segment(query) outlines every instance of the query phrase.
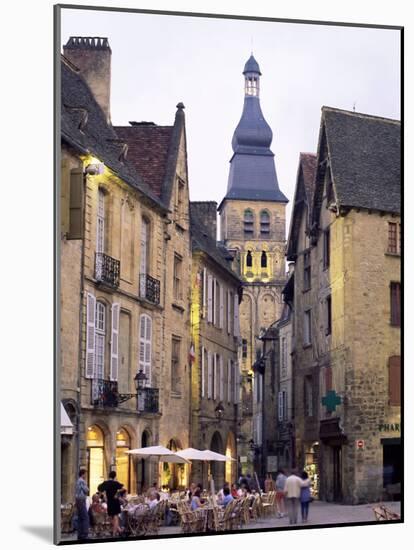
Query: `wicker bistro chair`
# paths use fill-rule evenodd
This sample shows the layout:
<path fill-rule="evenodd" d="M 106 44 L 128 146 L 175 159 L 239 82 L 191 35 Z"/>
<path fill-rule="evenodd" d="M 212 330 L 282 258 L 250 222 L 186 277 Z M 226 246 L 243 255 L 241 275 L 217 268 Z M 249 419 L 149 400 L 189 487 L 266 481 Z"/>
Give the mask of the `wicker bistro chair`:
<path fill-rule="evenodd" d="M 199 524 L 199 517 L 195 512 L 182 509 L 180 512 L 180 516 L 181 528 L 183 533 L 192 533 L 197 532 L 197 528 Z"/>
<path fill-rule="evenodd" d="M 243 524 L 247 525 L 250 521 L 250 497 L 245 497 L 241 499 L 241 519 Z"/>
<path fill-rule="evenodd" d="M 257 494 L 253 499 L 251 506 L 249 506 L 250 515 L 251 519 L 257 521 L 258 519 L 262 514 L 262 507 L 261 498 L 259 494 Z"/>
<path fill-rule="evenodd" d="M 93 533 L 96 538 L 105 538 L 111 536 L 111 522 L 109 517 L 106 511 L 99 512 L 95 512 L 91 512 L 94 524 L 93 527 Z"/>
<path fill-rule="evenodd" d="M 72 522 L 74 514 L 74 507 L 73 503 L 66 503 L 61 509 L 61 533 L 70 533 L 73 531 L 73 527 Z"/>
<path fill-rule="evenodd" d="M 276 495 L 274 491 L 269 491 L 266 495 L 262 495 L 261 498 L 261 506 L 263 514 L 263 515 L 268 516 L 275 513 L 275 502 Z"/>
<path fill-rule="evenodd" d="M 381 504 L 373 508 L 373 513 L 374 511 L 375 518 L 377 521 L 398 520 L 400 519 L 400 514 L 394 512 L 389 509 L 385 506 L 385 505 Z"/>
<path fill-rule="evenodd" d="M 152 534 L 158 534 L 159 528 L 159 512 L 158 508 L 159 504 L 158 504 L 152 509 L 147 509 L 143 517 L 142 524 L 143 535 Z"/>

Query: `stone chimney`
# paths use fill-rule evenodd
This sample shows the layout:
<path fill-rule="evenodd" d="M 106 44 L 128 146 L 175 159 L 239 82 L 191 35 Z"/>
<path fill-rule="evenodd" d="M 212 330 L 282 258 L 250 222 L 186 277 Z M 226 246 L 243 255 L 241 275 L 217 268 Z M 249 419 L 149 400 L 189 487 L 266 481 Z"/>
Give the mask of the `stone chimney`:
<path fill-rule="evenodd" d="M 217 202 L 213 201 L 201 201 L 199 202 L 190 202 L 190 214 L 198 219 L 198 221 L 202 223 L 205 231 L 215 242 L 217 238 Z"/>
<path fill-rule="evenodd" d="M 110 96 L 111 74 L 111 50 L 107 38 L 97 37 L 77 37 L 71 36 L 63 49 L 64 56 L 77 67 L 91 90 L 97 102 L 104 112 L 107 122 L 110 123 Z"/>

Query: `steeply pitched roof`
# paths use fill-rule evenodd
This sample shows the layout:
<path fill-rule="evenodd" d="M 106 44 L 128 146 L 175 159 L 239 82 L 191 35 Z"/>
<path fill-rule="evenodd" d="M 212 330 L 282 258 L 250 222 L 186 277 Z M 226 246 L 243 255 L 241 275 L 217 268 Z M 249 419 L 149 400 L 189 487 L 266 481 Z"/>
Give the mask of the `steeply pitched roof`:
<path fill-rule="evenodd" d="M 119 137 L 126 141 L 129 147 L 128 152 L 128 158 L 146 182 L 159 198 L 162 194 L 162 188 L 166 172 L 166 165 L 173 127 L 171 126 L 163 126 L 139 124 L 134 124 L 128 127 L 122 126 L 114 126 L 115 130 Z"/>
<path fill-rule="evenodd" d="M 312 202 L 315 184 L 316 166 L 317 168 L 316 155 L 313 153 L 300 153 L 296 182 L 293 209 L 291 217 L 287 247 L 287 259 L 294 259 L 296 252 L 296 246 L 302 213 L 305 205 L 309 216 L 311 215 Z"/>
<path fill-rule="evenodd" d="M 107 123 L 104 113 L 96 101 L 90 89 L 74 65 L 63 58 L 61 65 L 61 127 L 62 139 L 66 141 L 83 152 L 92 154 L 98 158 L 124 181 L 144 194 L 161 207 L 162 203 L 159 198 L 142 179 L 129 160 L 121 161 L 122 142 L 111 125 Z"/>
<path fill-rule="evenodd" d="M 399 213 L 401 208 L 401 121 L 327 107 L 322 107 L 321 129 L 325 134 L 335 192 L 339 207 L 356 207 L 381 211 Z"/>
<path fill-rule="evenodd" d="M 142 175 L 144 180 L 168 208 L 170 204 L 172 191 L 174 184 L 181 137 L 183 132 L 185 141 L 185 122 L 184 107 L 183 103 L 178 103 L 173 126 L 160 126 L 150 123 L 133 123 L 128 127 L 116 126 L 117 134 L 125 140 L 129 146 L 128 157 L 138 171 Z"/>
<path fill-rule="evenodd" d="M 230 256 L 226 249 L 222 244 L 215 241 L 204 228 L 204 225 L 194 213 L 194 211 L 191 211 L 191 237 L 192 251 L 201 251 L 207 255 L 217 264 L 241 284 L 242 282 L 236 273 L 232 270 L 230 262 Z"/>

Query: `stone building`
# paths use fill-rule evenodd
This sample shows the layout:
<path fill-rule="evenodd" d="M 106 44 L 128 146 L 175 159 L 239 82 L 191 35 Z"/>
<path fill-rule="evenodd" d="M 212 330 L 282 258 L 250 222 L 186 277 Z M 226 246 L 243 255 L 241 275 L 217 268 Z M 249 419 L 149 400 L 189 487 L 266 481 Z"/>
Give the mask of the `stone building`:
<path fill-rule="evenodd" d="M 191 430 L 191 446 L 198 449 L 208 449 L 236 458 L 239 415 L 240 387 L 239 366 L 239 302 L 242 298 L 241 287 L 242 282 L 232 269 L 233 256 L 217 241 L 217 203 L 212 202 L 191 202 L 192 269 L 191 300 L 191 331 L 194 353 L 192 365 L 191 406 L 192 415 Z M 217 487 L 222 486 L 225 479 L 229 483 L 237 481 L 237 462 L 211 462 L 210 470 Z M 208 482 L 208 466 L 195 461 L 192 465 L 191 478 L 196 481 L 202 481 L 205 487 Z"/>
<path fill-rule="evenodd" d="M 240 321 L 242 345 L 241 372 L 242 376 L 241 419 L 239 454 L 243 471 L 252 473 L 254 452 L 262 443 L 262 418 L 253 402 L 253 366 L 260 352 L 257 340 L 262 329 L 280 317 L 282 305 L 281 292 L 285 282 L 285 210 L 287 199 L 279 188 L 273 154 L 270 148 L 272 140 L 272 131 L 263 116 L 260 105 L 260 67 L 252 55 L 244 66 L 244 105 L 242 115 L 233 136 L 232 145 L 234 153 L 231 159 L 227 193 L 219 205 L 221 240 L 227 249 L 232 250 L 240 266 L 240 272 L 243 282 L 243 299 L 240 310 Z M 258 388 L 256 393 L 260 396 L 264 388 Z"/>
<path fill-rule="evenodd" d="M 75 428 L 75 434 L 62 456 L 62 500 L 71 500 L 76 471 L 79 466 L 86 466 L 91 490 L 115 467 L 119 480 L 132 492 L 147 486 L 157 477 L 156 467 L 143 461 L 135 462 L 124 452 L 129 449 L 154 444 L 188 447 L 190 370 L 188 364 L 189 328 L 189 310 L 190 250 L 184 107 L 179 104 L 173 127 L 138 125 L 115 129 L 110 122 L 110 48 L 107 40 L 102 38 L 71 37 L 64 47 L 61 69 L 62 112 L 61 119 L 62 148 L 61 315 L 60 351 L 61 398 Z M 174 468 L 167 481 L 173 485 L 186 484 L 187 469 Z M 133 149 L 137 140 L 140 144 L 139 151 Z"/>
<path fill-rule="evenodd" d="M 294 360 L 296 452 L 297 465 L 302 466 L 318 456 L 319 494 L 322 499 L 355 504 L 380 500 L 388 492 L 397 492 L 401 479 L 402 459 L 400 443 L 400 224 L 400 121 L 323 107 L 311 207 L 308 213 L 295 201 L 288 244 L 288 260 L 295 261 L 295 337 Z M 296 196 L 303 195 L 298 180 Z"/>

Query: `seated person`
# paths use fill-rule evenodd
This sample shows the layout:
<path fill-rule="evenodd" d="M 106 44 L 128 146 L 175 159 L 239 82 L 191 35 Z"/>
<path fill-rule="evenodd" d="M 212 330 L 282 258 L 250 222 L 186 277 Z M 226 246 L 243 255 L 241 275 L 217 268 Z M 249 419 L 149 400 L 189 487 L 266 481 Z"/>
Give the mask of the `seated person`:
<path fill-rule="evenodd" d="M 226 508 L 228 504 L 234 500 L 233 496 L 230 493 L 230 488 L 227 486 L 226 485 L 223 489 L 223 498 L 221 502 L 221 506 L 222 504 L 223 508 Z"/>
<path fill-rule="evenodd" d="M 201 493 L 198 487 L 194 492 L 191 498 L 191 501 L 190 508 L 192 512 L 201 506 L 201 498 L 200 500 Z"/>
<path fill-rule="evenodd" d="M 154 490 L 152 490 L 149 494 L 148 499 L 149 497 L 148 505 L 150 509 L 150 510 L 154 509 L 157 505 L 160 498 L 158 493 Z"/>

